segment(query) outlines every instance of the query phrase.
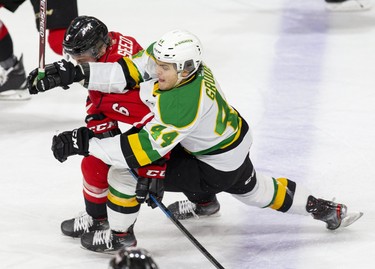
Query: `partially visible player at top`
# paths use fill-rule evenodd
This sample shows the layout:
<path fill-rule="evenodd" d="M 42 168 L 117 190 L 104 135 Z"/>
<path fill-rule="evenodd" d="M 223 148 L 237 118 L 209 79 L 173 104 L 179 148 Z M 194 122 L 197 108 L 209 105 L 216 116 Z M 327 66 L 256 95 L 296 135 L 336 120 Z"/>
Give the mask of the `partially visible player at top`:
<path fill-rule="evenodd" d="M 13 41 L 9 32 L 5 24 L 0 20 L 0 100 L 11 100 L 15 101 L 20 100 L 26 100 L 30 99 L 30 95 L 26 87 L 26 78 L 22 54 L 18 59 L 14 54 L 13 45 Z M 78 16 L 77 0 L 66 0 L 62 1 L 56 0 L 48 0 L 48 4 L 46 13 L 47 17 L 47 38 L 49 46 L 56 54 L 61 55 L 63 51 L 62 47 L 62 43 L 65 31 L 72 19 Z M 0 8 L 3 7 L 14 13 L 18 8 L 26 0 L 0 0 Z M 31 0 L 35 14 L 36 22 L 36 26 L 39 32 L 40 0 Z"/>

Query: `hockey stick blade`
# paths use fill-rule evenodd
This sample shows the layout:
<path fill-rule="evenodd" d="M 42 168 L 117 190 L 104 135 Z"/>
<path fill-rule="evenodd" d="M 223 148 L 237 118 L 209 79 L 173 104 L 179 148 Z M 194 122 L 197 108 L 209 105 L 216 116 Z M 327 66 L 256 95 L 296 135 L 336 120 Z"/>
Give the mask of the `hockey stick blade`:
<path fill-rule="evenodd" d="M 357 221 L 357 220 L 363 216 L 363 213 L 361 212 L 353 212 L 349 213 L 342 219 L 341 223 L 341 227 L 346 227 L 352 224 Z"/>

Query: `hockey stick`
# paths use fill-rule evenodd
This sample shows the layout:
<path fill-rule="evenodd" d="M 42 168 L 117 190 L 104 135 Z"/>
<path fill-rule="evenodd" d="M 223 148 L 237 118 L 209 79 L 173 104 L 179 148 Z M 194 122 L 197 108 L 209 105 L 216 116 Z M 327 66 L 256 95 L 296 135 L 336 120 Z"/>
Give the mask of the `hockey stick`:
<path fill-rule="evenodd" d="M 193 244 L 215 267 L 220 269 L 224 269 L 224 267 L 206 250 L 197 240 L 181 223 L 178 219 L 175 218 L 170 210 L 162 203 L 157 200 L 153 195 L 149 195 L 152 200 L 165 214 L 173 223 Z"/>
<path fill-rule="evenodd" d="M 171 221 L 190 241 L 216 268 L 221 269 L 225 269 L 198 241 L 182 224 L 179 220 L 175 218 L 171 211 L 161 202 L 156 199 L 152 194 L 149 194 L 150 199 L 160 208 Z M 138 180 L 138 176 L 136 172 L 132 169 L 129 169 L 129 171 L 133 176 L 136 180 Z"/>
<path fill-rule="evenodd" d="M 45 77 L 45 49 L 46 31 L 47 17 L 46 13 L 47 7 L 47 0 L 40 0 L 39 24 L 39 59 L 38 78 L 39 80 Z"/>

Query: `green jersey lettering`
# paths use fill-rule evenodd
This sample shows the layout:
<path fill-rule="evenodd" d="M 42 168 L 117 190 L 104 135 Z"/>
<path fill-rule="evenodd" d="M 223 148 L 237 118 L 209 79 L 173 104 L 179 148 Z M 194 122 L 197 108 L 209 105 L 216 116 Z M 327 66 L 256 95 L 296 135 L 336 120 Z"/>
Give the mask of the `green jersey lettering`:
<path fill-rule="evenodd" d="M 231 126 L 235 131 L 238 127 L 238 115 L 236 111 L 232 109 L 222 97 L 218 92 L 216 95 L 216 100 L 218 107 L 218 113 L 217 117 L 216 124 L 215 132 L 219 134 L 220 135 L 222 135 L 227 127 L 227 126 Z"/>
<path fill-rule="evenodd" d="M 177 131 L 174 131 L 163 133 L 163 130 L 167 128 L 166 127 L 161 125 L 156 125 L 151 128 L 151 134 L 155 141 L 156 140 L 161 136 L 161 138 L 163 141 L 161 144 L 162 147 L 165 147 L 171 144 L 172 144 L 175 139 L 179 134 Z"/>

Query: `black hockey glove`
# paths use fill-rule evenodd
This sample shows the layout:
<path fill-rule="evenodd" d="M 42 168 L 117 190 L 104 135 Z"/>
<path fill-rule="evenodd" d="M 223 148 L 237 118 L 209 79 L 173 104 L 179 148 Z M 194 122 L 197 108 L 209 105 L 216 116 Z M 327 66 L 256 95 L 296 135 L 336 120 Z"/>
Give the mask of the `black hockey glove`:
<path fill-rule="evenodd" d="M 67 131 L 53 137 L 51 150 L 53 151 L 54 156 L 58 161 L 62 162 L 66 161 L 69 156 L 77 155 L 89 156 L 89 139 L 93 137 L 94 133 L 89 129 L 85 127 L 81 127 L 72 131 Z"/>
<path fill-rule="evenodd" d="M 44 92 L 53 88 L 61 86 L 64 89 L 69 89 L 69 85 L 75 82 L 80 81 L 85 78 L 83 69 L 81 65 L 74 66 L 74 64 L 63 59 L 63 60 L 46 65 L 45 70 L 45 77 L 39 80 L 38 77 L 38 69 L 32 70 L 27 78 L 27 86 L 29 90 L 30 94 L 37 94 L 40 92 Z"/>
<path fill-rule="evenodd" d="M 137 202 L 141 204 L 145 202 L 147 202 L 148 206 L 152 207 L 153 208 L 157 207 L 156 203 L 148 196 L 151 195 L 158 201 L 161 202 L 162 199 L 164 194 L 164 184 L 162 179 L 150 178 L 145 178 L 139 177 L 138 180 L 136 187 L 136 198 Z"/>

